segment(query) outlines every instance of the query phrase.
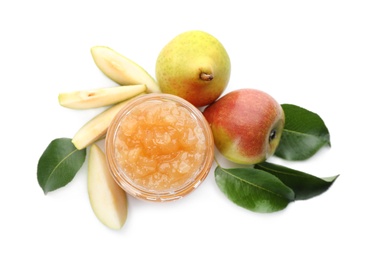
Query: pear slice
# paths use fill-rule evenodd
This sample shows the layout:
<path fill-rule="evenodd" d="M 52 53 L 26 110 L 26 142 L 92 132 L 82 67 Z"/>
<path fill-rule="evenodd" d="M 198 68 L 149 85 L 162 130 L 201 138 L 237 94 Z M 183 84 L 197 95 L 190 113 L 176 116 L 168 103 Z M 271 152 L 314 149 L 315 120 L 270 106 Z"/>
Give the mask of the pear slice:
<path fill-rule="evenodd" d="M 91 48 L 91 53 L 95 63 L 100 70 L 108 77 L 120 85 L 146 84 L 147 88 L 147 93 L 161 93 L 160 89 L 157 83 L 151 75 L 145 70 L 140 66 L 131 60 L 110 48 L 105 46 L 95 46 Z"/>
<path fill-rule="evenodd" d="M 58 98 L 60 105 L 68 108 L 79 109 L 85 109 L 101 107 L 115 104 L 120 102 L 131 98 L 137 95 L 146 91 L 146 86 L 143 84 L 139 85 L 134 85 L 104 88 L 89 90 L 85 90 L 69 92 L 60 93 Z"/>
<path fill-rule="evenodd" d="M 74 144 L 76 148 L 80 150 L 85 148 L 96 141 L 104 137 L 111 122 L 118 112 L 124 107 L 127 102 L 132 99 L 127 100 L 119 103 L 107 109 L 94 117 L 81 127 L 77 132 L 72 139 L 72 143 Z M 141 94 L 137 95 L 140 96 Z"/>
<path fill-rule="evenodd" d="M 97 218 L 106 226 L 112 229 L 120 230 L 126 221 L 127 215 L 127 198 L 126 193 L 115 181 L 109 171 L 104 152 L 99 148 L 97 144 L 93 144 L 90 149 L 88 163 L 88 193 L 91 206 Z"/>

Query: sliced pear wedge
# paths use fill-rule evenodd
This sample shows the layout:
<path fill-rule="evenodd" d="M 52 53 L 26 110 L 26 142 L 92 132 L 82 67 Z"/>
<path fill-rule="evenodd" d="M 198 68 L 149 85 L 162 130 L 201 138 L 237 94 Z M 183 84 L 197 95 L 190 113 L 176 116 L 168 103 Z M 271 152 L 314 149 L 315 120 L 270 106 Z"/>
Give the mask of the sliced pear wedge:
<path fill-rule="evenodd" d="M 60 93 L 58 98 L 60 105 L 68 108 L 79 109 L 85 109 L 101 107 L 115 104 L 120 102 L 131 98 L 137 95 L 146 91 L 146 86 L 143 84 L 139 85 L 134 85 L 114 87 L 106 88 L 102 88 L 90 90 L 85 90 L 69 92 Z"/>
<path fill-rule="evenodd" d="M 75 146 L 79 150 L 83 149 L 92 144 L 98 140 L 104 137 L 111 122 L 118 112 L 124 107 L 127 102 L 132 99 L 127 100 L 119 103 L 107 109 L 94 117 L 81 127 L 77 132 L 72 139 L 72 142 Z M 140 96 L 141 94 L 137 95 Z"/>
<path fill-rule="evenodd" d="M 157 83 L 151 75 L 145 70 L 140 66 L 131 60 L 112 49 L 108 47 L 104 46 L 95 46 L 91 48 L 91 53 L 95 63 L 100 70 L 108 77 L 120 85 L 146 84 L 147 88 L 147 93 L 157 93 L 161 92 L 159 87 Z"/>
<path fill-rule="evenodd" d="M 115 181 L 109 171 L 104 153 L 97 144 L 93 144 L 90 149 L 88 163 L 88 193 L 91 206 L 97 218 L 106 226 L 112 229 L 118 230 L 122 228 L 127 218 L 127 198 L 126 193 Z"/>

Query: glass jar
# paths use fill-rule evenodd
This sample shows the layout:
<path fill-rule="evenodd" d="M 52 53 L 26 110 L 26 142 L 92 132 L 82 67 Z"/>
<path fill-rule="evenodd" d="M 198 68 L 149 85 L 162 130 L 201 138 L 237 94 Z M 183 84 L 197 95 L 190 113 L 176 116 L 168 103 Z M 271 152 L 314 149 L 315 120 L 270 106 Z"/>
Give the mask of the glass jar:
<path fill-rule="evenodd" d="M 126 104 L 114 118 L 107 132 L 105 144 L 108 166 L 116 182 L 129 194 L 137 198 L 152 201 L 170 201 L 180 199 L 198 187 L 209 173 L 214 157 L 214 142 L 210 127 L 203 115 L 197 108 L 184 99 L 174 95 L 166 94 L 147 94 L 135 98 Z"/>

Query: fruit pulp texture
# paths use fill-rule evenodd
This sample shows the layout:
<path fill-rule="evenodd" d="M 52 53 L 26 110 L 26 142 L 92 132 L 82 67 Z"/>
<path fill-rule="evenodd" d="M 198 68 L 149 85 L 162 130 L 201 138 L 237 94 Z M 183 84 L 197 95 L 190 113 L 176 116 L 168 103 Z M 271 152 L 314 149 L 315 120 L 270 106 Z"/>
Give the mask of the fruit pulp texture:
<path fill-rule="evenodd" d="M 119 166 L 128 177 L 132 180 L 133 184 L 149 190 L 162 191 L 166 191 L 178 189 L 190 182 L 200 169 L 204 160 L 206 149 L 206 137 L 196 118 L 184 107 L 172 101 L 155 101 L 145 102 L 133 108 L 130 112 L 126 114 L 122 120 L 116 136 L 115 147 L 116 160 Z"/>

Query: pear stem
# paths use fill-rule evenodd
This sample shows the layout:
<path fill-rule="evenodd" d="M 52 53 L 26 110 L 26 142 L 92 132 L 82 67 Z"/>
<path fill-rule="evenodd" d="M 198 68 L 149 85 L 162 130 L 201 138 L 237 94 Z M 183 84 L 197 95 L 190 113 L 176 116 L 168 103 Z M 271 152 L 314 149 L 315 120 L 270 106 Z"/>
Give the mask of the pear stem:
<path fill-rule="evenodd" d="M 200 77 L 201 80 L 207 81 L 211 81 L 214 77 L 212 74 L 204 73 L 206 72 L 201 72 L 199 77 Z"/>

